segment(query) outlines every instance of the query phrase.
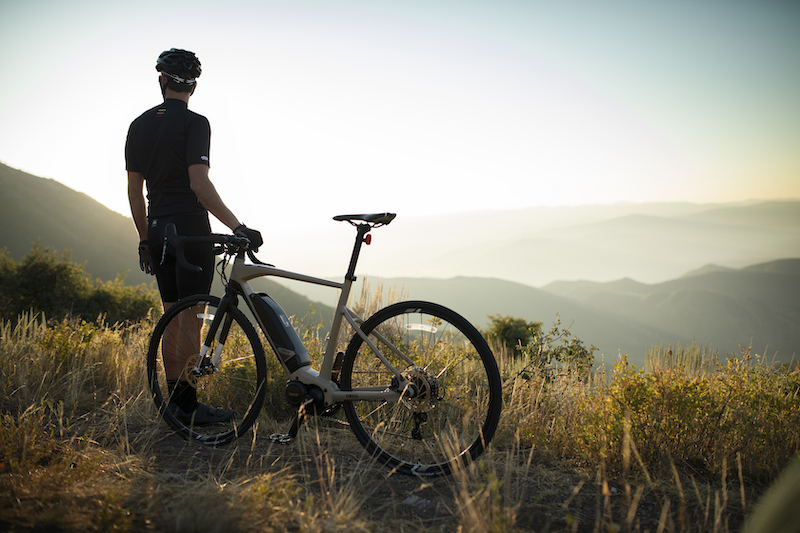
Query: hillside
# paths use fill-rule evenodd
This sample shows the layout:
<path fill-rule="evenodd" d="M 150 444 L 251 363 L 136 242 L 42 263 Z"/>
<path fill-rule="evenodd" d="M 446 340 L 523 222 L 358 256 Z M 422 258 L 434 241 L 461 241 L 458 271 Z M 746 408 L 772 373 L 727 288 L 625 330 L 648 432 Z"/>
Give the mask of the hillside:
<path fill-rule="evenodd" d="M 129 283 L 151 282 L 151 278 L 139 272 L 136 248 L 138 240 L 132 221 L 111 210 L 84 194 L 77 192 L 54 180 L 40 178 L 0 164 L 0 224 L 3 229 L 0 245 L 8 250 L 14 258 L 19 259 L 28 252 L 35 241 L 59 251 L 70 250 L 75 260 L 85 263 L 86 271 L 96 277 L 106 280 L 114 279 L 118 274 L 127 274 Z M 121 194 L 125 194 L 124 187 L 121 183 Z"/>
<path fill-rule="evenodd" d="M 575 282 L 558 282 L 547 285 L 543 289 L 554 295 L 559 295 L 596 312 L 648 327 L 656 327 L 676 337 L 693 338 L 700 344 L 710 344 L 722 353 L 737 353 L 739 345 L 746 346 L 752 342 L 755 351 L 762 354 L 766 348 L 768 357 L 783 361 L 789 361 L 800 352 L 800 332 L 796 326 L 800 321 L 800 259 L 786 259 L 754 265 L 740 269 L 727 269 L 709 265 L 674 280 L 650 285 L 625 280 L 609 283 Z"/>
<path fill-rule="evenodd" d="M 85 264 L 85 271 L 96 279 L 111 280 L 123 274 L 127 284 L 154 283 L 154 278 L 144 274 L 139 270 L 137 248 L 138 238 L 131 219 L 114 212 L 86 195 L 75 191 L 54 180 L 37 177 L 4 165 L 0 163 L 0 225 L 3 229 L 0 239 L 0 248 L 6 248 L 17 261 L 28 252 L 35 241 L 58 252 L 69 250 L 76 262 Z M 285 309 L 289 315 L 305 317 L 312 301 L 269 280 L 258 280 L 257 288 L 272 295 Z M 316 303 L 315 308 L 327 319 L 333 312 Z M 122 195 L 125 188 L 120 184 Z"/>

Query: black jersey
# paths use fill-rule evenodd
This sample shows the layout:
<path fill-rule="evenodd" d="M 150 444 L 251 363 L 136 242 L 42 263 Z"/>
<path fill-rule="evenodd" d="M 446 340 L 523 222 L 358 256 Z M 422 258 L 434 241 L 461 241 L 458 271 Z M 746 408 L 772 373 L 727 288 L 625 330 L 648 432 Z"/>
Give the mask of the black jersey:
<path fill-rule="evenodd" d="M 191 164 L 209 164 L 210 138 L 210 125 L 206 118 L 188 109 L 187 103 L 176 99 L 167 99 L 164 103 L 147 111 L 131 123 L 125 147 L 126 170 L 141 173 L 145 178 L 147 186 L 148 212 L 150 217 L 206 212 L 190 187 L 188 169 Z"/>

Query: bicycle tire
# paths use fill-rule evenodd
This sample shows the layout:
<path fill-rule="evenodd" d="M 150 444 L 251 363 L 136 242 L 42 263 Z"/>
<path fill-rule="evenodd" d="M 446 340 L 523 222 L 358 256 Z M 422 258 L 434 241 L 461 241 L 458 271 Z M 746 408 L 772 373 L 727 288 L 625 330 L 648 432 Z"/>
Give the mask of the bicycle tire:
<path fill-rule="evenodd" d="M 198 401 L 215 408 L 233 409 L 237 414 L 232 421 L 218 424 L 199 426 L 179 420 L 169 402 L 165 371 L 162 356 L 164 346 L 177 346 L 173 335 L 169 333 L 168 327 L 187 317 L 196 317 L 201 332 L 192 348 L 180 356 L 190 361 L 185 368 L 191 368 L 199 358 L 197 348 L 203 340 L 220 303 L 220 298 L 208 295 L 197 295 L 182 300 L 171 306 L 157 324 L 152 335 L 147 356 L 148 382 L 158 411 L 170 427 L 186 438 L 210 445 L 220 445 L 229 443 L 249 430 L 258 416 L 265 397 L 267 376 L 264 350 L 254 326 L 236 306 L 228 306 L 225 319 L 231 319 L 230 328 L 221 346 L 221 358 L 217 371 L 211 374 L 197 377 L 194 382 L 197 392 Z M 216 342 L 220 342 L 218 330 Z"/>
<path fill-rule="evenodd" d="M 411 301 L 394 304 L 379 311 L 362 324 L 361 329 L 407 380 L 417 385 L 420 392 L 414 399 L 402 395 L 400 401 L 393 403 L 359 400 L 344 402 L 345 413 L 354 434 L 370 455 L 379 462 L 403 474 L 431 476 L 448 474 L 478 457 L 494 435 L 499 422 L 502 406 L 501 380 L 496 361 L 488 345 L 477 329 L 459 314 L 443 306 L 429 302 Z M 357 333 L 349 343 L 342 368 L 341 389 L 354 391 L 362 387 L 383 390 L 392 389 L 392 374 Z M 412 360 L 413 364 L 382 348 L 375 332 L 382 334 Z"/>

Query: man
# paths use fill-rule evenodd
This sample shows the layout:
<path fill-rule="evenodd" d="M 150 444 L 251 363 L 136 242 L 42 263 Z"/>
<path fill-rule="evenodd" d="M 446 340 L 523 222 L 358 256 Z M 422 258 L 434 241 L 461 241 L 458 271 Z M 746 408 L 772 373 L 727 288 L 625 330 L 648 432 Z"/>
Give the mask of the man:
<path fill-rule="evenodd" d="M 133 220 L 139 235 L 140 268 L 147 273 L 155 274 L 165 311 L 179 299 L 195 294 L 207 294 L 211 289 L 214 257 L 211 244 L 187 246 L 185 252 L 188 261 L 202 267 L 202 273 L 192 272 L 177 266 L 175 257 L 162 251 L 165 226 L 174 223 L 179 235 L 202 236 L 211 234 L 208 211 L 238 235 L 249 238 L 254 252 L 262 243 L 261 233 L 243 225 L 223 202 L 209 178 L 210 127 L 207 118 L 188 110 L 188 103 L 197 86 L 197 79 L 201 73 L 201 64 L 193 52 L 174 48 L 162 53 L 157 60 L 156 70 L 160 72 L 159 83 L 164 102 L 144 113 L 130 124 L 125 151 L 129 201 Z M 196 354 L 199 337 L 199 320 L 186 316 L 165 337 L 162 350 L 170 398 L 169 408 L 180 421 L 198 425 L 225 422 L 236 416 L 233 411 L 213 408 L 197 401 L 196 391 L 187 380 L 185 368 L 189 357 Z M 147 187 L 147 207 L 143 191 L 145 183 Z"/>

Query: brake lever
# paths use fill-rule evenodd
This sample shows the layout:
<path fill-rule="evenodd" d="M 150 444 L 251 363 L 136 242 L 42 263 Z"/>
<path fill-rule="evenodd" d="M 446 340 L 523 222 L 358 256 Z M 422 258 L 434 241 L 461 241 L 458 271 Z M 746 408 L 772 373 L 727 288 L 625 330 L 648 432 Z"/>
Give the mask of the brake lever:
<path fill-rule="evenodd" d="M 248 249 L 247 251 L 247 255 L 250 260 L 253 264 L 264 266 L 272 267 L 274 268 L 273 264 L 266 263 L 261 261 L 257 258 L 252 250 Z"/>

